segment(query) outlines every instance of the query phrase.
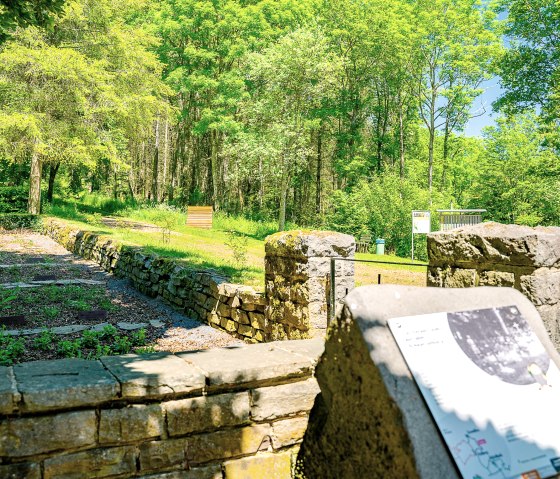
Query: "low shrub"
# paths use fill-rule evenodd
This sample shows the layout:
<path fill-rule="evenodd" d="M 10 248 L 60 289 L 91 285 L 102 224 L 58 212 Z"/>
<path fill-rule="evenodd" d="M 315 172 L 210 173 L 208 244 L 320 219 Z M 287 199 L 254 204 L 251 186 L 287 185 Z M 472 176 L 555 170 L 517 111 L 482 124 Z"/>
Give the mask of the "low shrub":
<path fill-rule="evenodd" d="M 13 213 L 24 212 L 27 210 L 28 198 L 28 187 L 12 186 L 0 186 L 0 213 Z"/>
<path fill-rule="evenodd" d="M 26 213 L 0 213 L 0 229 L 10 230 L 19 229 L 26 229 L 39 230 L 41 223 L 41 219 L 39 215 L 34 215 Z"/>

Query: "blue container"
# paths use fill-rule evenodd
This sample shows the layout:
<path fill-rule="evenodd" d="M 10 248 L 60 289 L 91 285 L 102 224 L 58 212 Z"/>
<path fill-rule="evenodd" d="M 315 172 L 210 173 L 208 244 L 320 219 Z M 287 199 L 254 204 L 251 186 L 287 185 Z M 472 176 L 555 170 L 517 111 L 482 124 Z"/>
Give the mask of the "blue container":
<path fill-rule="evenodd" d="M 376 254 L 379 255 L 384 255 L 385 251 L 385 240 L 383 239 L 376 239 Z"/>

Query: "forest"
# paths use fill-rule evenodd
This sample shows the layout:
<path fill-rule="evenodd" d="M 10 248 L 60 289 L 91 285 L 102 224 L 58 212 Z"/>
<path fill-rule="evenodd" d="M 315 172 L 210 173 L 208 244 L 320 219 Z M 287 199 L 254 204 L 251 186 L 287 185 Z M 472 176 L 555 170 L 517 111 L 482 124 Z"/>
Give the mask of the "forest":
<path fill-rule="evenodd" d="M 553 0 L 252 0 L 45 0 L 39 15 L 19 12 L 10 18 L 9 2 L 2 2 L 0 13 L 0 189 L 24 191 L 31 214 L 87 195 L 125 204 L 165 204 L 177 209 L 190 205 L 213 205 L 215 210 L 256 220 L 277 221 L 279 231 L 291 224 L 387 238 L 388 249 L 403 255 L 410 251 L 410 215 L 412 209 L 487 208 L 486 220 L 532 225 L 560 225 L 560 4 Z M 465 127 L 472 118 L 489 112 L 474 108 L 488 81 L 497 78 L 504 93 L 490 106 L 496 125 L 485 128 L 480 137 L 465 136 Z"/>

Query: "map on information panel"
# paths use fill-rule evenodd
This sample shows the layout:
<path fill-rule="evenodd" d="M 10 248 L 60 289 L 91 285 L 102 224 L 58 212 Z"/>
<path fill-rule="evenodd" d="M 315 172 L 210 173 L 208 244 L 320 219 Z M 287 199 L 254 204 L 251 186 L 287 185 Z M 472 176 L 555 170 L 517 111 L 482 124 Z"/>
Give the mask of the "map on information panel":
<path fill-rule="evenodd" d="M 515 306 L 453 313 L 438 313 L 389 319 L 389 326 L 464 479 L 535 479 L 553 477 L 560 472 L 560 372 L 527 322 Z"/>

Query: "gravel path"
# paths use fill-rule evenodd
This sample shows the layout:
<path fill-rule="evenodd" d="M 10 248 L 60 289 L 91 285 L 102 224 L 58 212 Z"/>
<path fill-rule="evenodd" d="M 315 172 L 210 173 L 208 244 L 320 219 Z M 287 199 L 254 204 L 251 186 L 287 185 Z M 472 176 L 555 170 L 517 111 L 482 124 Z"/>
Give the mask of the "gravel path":
<path fill-rule="evenodd" d="M 35 276 L 53 274 L 60 280 L 79 279 L 87 279 L 103 282 L 100 287 L 118 311 L 109 311 L 109 318 L 102 321 L 115 324 L 119 322 L 144 323 L 151 321 L 158 321 L 166 325 L 162 328 L 149 328 L 149 337 L 155 350 L 174 352 L 244 344 L 224 332 L 187 317 L 157 300 L 148 298 L 134 289 L 127 280 L 118 279 L 106 273 L 97 264 L 72 255 L 57 243 L 45 236 L 29 232 L 6 233 L 2 232 L 0 236 L 0 283 L 33 280 Z M 68 312 L 65 307 L 61 306 L 62 313 L 58 317 L 51 320 L 41 319 L 40 326 L 49 328 L 77 323 L 75 311 Z M 0 316 L 23 313 L 19 310 L 15 311 L 16 305 L 9 304 L 0 312 Z M 36 313 L 33 304 L 21 304 L 16 307 L 23 308 L 30 318 Z M 92 320 L 84 322 L 92 325 Z"/>

